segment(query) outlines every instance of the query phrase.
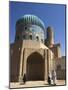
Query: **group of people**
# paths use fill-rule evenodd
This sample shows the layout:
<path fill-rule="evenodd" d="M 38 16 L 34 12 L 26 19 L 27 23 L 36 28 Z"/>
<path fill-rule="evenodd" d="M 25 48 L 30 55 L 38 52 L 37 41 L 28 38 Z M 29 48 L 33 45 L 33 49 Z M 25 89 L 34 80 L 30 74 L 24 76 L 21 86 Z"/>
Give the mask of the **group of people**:
<path fill-rule="evenodd" d="M 49 72 L 48 75 L 48 84 L 51 85 L 56 85 L 56 74 L 55 70 L 52 70 L 52 72 Z M 24 74 L 23 78 L 23 82 L 25 85 L 26 81 L 26 74 Z"/>
<path fill-rule="evenodd" d="M 52 72 L 49 72 L 48 75 L 48 84 L 51 85 L 56 85 L 56 74 L 55 70 L 52 70 Z"/>

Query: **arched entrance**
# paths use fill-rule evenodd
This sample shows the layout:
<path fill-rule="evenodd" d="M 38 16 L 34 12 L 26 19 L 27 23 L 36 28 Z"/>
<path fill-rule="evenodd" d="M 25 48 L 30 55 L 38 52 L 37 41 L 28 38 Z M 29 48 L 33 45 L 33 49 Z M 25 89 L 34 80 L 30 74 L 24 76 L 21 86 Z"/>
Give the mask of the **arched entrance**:
<path fill-rule="evenodd" d="M 26 72 L 27 80 L 44 80 L 44 60 L 41 54 L 40 54 L 36 52 L 32 53 L 27 59 L 27 67 Z"/>

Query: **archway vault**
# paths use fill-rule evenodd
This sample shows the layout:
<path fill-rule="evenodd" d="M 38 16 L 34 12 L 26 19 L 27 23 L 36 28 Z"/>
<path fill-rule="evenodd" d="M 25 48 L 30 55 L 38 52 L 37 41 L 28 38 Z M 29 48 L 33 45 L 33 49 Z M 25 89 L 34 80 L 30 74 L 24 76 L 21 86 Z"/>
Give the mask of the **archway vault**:
<path fill-rule="evenodd" d="M 28 56 L 27 61 L 26 70 L 26 74 L 27 80 L 44 80 L 44 59 L 42 55 L 37 52 L 34 52 Z"/>

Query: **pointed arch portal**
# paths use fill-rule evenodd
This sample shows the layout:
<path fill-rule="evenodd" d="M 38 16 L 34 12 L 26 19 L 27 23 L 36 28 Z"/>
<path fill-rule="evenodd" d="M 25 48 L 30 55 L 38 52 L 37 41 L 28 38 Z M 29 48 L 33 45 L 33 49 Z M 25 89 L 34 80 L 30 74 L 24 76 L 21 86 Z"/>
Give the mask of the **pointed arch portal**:
<path fill-rule="evenodd" d="M 27 65 L 26 72 L 27 80 L 44 80 L 44 60 L 41 54 L 40 54 L 36 52 L 32 53 L 29 57 L 28 55 L 27 61 Z"/>

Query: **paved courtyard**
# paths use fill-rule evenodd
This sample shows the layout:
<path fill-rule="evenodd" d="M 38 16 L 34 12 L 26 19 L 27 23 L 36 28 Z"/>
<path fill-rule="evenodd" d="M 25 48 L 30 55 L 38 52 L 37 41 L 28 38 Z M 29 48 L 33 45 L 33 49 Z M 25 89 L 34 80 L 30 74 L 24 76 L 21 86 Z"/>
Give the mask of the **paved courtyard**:
<path fill-rule="evenodd" d="M 13 83 L 10 83 L 10 88 L 19 88 L 32 87 L 45 86 L 49 86 L 46 81 L 27 81 L 25 84 L 17 82 Z M 56 85 L 65 85 L 65 80 L 57 80 Z"/>

